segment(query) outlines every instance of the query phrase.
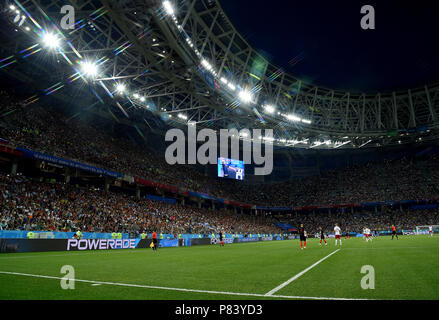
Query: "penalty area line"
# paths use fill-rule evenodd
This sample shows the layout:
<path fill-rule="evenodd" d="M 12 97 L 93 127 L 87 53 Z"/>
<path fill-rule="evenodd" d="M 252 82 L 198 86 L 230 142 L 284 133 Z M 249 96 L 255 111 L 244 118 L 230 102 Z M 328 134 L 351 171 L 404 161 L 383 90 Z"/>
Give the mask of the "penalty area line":
<path fill-rule="evenodd" d="M 270 296 L 273 296 L 273 294 L 286 286 L 297 279 L 310 270 L 331 256 L 340 250 L 339 248 L 328 255 L 318 261 L 312 265 L 305 269 L 288 280 L 281 284 L 277 287 L 271 290 L 267 293 L 264 295 L 268 297 Z"/>
<path fill-rule="evenodd" d="M 129 287 L 142 288 L 164 290 L 185 292 L 189 292 L 211 294 L 225 295 L 240 296 L 257 297 L 274 298 L 293 299 L 316 300 L 368 300 L 370 299 L 347 298 L 323 297 L 290 296 L 280 295 L 272 295 L 268 296 L 263 294 L 249 293 L 245 293 L 227 292 L 219 291 L 203 290 L 193 289 L 177 288 L 157 286 L 144 285 L 130 284 L 109 282 L 89 280 L 77 279 L 71 279 L 70 281 L 89 283 L 97 285 L 107 285 Z M 0 271 L 0 274 L 12 275 L 30 277 L 50 279 L 60 280 L 64 279 L 63 277 L 49 276 L 33 274 L 21 273 L 4 271 Z"/>

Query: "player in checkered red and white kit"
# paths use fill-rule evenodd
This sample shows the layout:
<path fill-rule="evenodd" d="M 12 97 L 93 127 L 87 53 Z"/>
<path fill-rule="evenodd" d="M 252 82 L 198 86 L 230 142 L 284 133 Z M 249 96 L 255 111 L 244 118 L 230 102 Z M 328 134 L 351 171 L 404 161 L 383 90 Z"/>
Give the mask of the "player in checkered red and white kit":
<path fill-rule="evenodd" d="M 341 241 L 340 242 L 340 246 L 342 245 L 341 234 L 341 230 L 339 226 L 337 225 L 339 224 L 335 224 L 334 230 L 335 238 L 335 245 L 337 245 L 337 240 Z"/>
<path fill-rule="evenodd" d="M 303 224 L 301 224 L 299 230 L 300 242 L 301 250 L 306 249 L 307 240 L 306 237 L 307 235 L 305 230 L 303 226 Z"/>

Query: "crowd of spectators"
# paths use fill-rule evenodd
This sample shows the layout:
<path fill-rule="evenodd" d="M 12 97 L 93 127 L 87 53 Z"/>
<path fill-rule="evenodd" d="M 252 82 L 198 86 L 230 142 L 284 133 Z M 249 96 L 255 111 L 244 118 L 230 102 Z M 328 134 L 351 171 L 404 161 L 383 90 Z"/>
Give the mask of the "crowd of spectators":
<path fill-rule="evenodd" d="M 166 234 L 184 233 L 207 234 L 222 232 L 246 234 L 251 233 L 278 233 L 282 230 L 277 226 L 275 220 L 267 217 L 257 219 L 253 216 L 226 210 L 198 208 L 143 199 L 138 199 L 124 193 L 114 192 L 105 192 L 92 186 L 86 187 L 79 187 L 63 183 L 50 183 L 33 180 L 22 175 L 14 175 L 0 174 L 0 192 L 1 196 L 0 215 L 0 229 L 11 230 L 79 231 L 86 232 L 117 232 L 137 234 L 143 232 L 150 233 L 154 231 Z"/>
<path fill-rule="evenodd" d="M 247 199 L 252 203 L 263 205 L 300 207 L 313 206 L 326 207 L 339 204 L 356 204 L 372 202 L 377 202 L 426 199 L 427 200 L 438 199 L 439 171 L 439 160 L 433 156 L 426 159 L 414 161 L 403 158 L 396 160 L 357 166 L 324 172 L 317 176 L 309 177 L 283 183 L 261 185 L 252 192 L 243 191 L 248 195 Z"/>
<path fill-rule="evenodd" d="M 317 233 L 320 226 L 327 232 L 331 231 L 337 222 L 344 232 L 360 232 L 365 227 L 375 230 L 389 230 L 392 223 L 400 229 L 411 230 L 422 225 L 437 225 L 439 221 L 439 209 L 425 210 L 414 210 L 384 207 L 378 211 L 358 211 L 352 212 L 348 209 L 344 212 L 320 212 L 292 213 L 282 217 L 270 216 L 254 216 L 223 209 L 206 209 L 141 199 L 119 192 L 106 192 L 94 187 L 79 187 L 68 184 L 41 182 L 19 175 L 0 174 L 0 192 L 1 196 L 0 215 L 0 229 L 7 230 L 62 231 L 107 232 L 118 232 L 136 234 L 143 232 L 150 233 L 154 231 L 166 234 L 190 233 L 195 234 L 208 234 L 220 232 L 246 234 L 269 233 L 273 234 L 283 232 L 278 225 L 282 221 L 296 227 L 303 223 L 308 233 Z"/>
<path fill-rule="evenodd" d="M 436 186 L 439 181 L 439 163 L 435 157 L 417 161 L 402 159 L 323 172 L 319 175 L 282 183 L 251 185 L 233 183 L 214 177 L 209 177 L 197 171 L 182 165 L 177 167 L 166 164 L 164 156 L 157 156 L 156 150 L 149 150 L 147 145 L 140 147 L 125 137 L 116 136 L 107 128 L 89 122 L 85 123 L 77 118 L 68 118 L 53 108 L 36 104 L 25 106 L 15 100 L 4 92 L 0 92 L 1 102 L 9 101 L 15 111 L 0 118 L 0 137 L 18 145 L 53 155 L 92 164 L 103 168 L 194 191 L 207 193 L 214 196 L 246 203 L 260 205 L 297 207 L 308 206 L 324 206 L 336 204 L 425 199 L 435 199 L 437 192 Z"/>
<path fill-rule="evenodd" d="M 85 122 L 79 117 L 68 116 L 58 109 L 38 104 L 25 105 L 17 98 L 5 91 L 0 91 L 0 138 L 7 140 L 12 144 L 49 154 L 91 164 L 103 168 L 194 191 L 207 193 L 214 196 L 253 205 L 284 207 L 328 206 L 338 204 L 357 204 L 367 202 L 397 201 L 401 200 L 436 199 L 439 180 L 439 163 L 434 155 L 426 159 L 400 159 L 322 172 L 317 176 L 309 177 L 281 183 L 251 185 L 244 183 L 239 184 L 208 176 L 182 165 L 177 167 L 168 165 L 163 156 L 157 156 L 156 150 L 149 150 L 147 144 L 140 146 L 126 137 L 117 135 L 103 124 L 98 124 L 91 121 Z M 197 210 L 186 207 L 173 207 L 163 204 L 141 202 L 129 198 L 125 195 L 113 194 L 108 195 L 97 189 L 86 196 L 87 192 L 67 185 L 36 185 L 32 187 L 27 179 L 21 184 L 13 184 L 8 188 L 23 187 L 30 191 L 29 201 L 35 198 L 53 205 L 52 214 L 62 205 L 62 214 L 69 218 L 57 220 L 56 216 L 40 221 L 40 225 L 45 228 L 62 228 L 67 226 L 61 224 L 68 220 L 86 224 L 80 227 L 93 228 L 107 231 L 114 228 L 127 228 L 123 225 L 132 218 L 136 222 L 129 224 L 131 228 L 145 228 L 145 224 L 157 228 L 164 228 L 163 221 L 169 220 L 167 226 L 181 231 L 189 229 L 193 232 L 207 231 L 199 224 L 208 221 L 216 228 L 214 220 L 224 215 L 212 210 Z M 235 221 L 232 214 L 227 220 L 221 220 L 220 224 L 229 230 L 239 222 L 241 217 Z M 15 220 L 9 220 L 8 227 L 22 226 L 23 221 L 18 219 L 19 215 L 12 214 Z M 147 220 L 141 220 L 147 207 L 153 206 Z M 126 216 L 118 208 L 124 205 L 125 210 L 136 214 Z M 362 216 L 357 213 L 346 218 L 360 221 Z M 21 212 L 25 209 L 13 208 L 10 201 L 8 211 Z M 51 194 L 62 198 L 52 203 Z M 243 226 L 241 231 L 250 230 L 256 226 Z M 91 211 L 99 214 L 90 215 L 83 213 Z M 114 215 L 109 213 L 114 210 L 118 212 Z M 305 219 L 312 219 L 313 215 L 309 215 Z M 168 217 L 182 217 L 173 220 Z M 26 207 L 26 211 L 36 208 Z M 17 207 L 24 203 L 16 203 Z"/>

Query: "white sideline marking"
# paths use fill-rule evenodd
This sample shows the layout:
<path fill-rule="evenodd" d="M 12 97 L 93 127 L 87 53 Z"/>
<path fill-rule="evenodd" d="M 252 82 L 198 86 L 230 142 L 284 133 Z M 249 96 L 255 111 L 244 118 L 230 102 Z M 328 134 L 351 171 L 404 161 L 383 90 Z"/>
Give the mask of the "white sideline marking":
<path fill-rule="evenodd" d="M 138 253 L 138 250 L 134 251 L 134 249 L 130 250 L 131 249 L 119 249 L 117 250 L 103 250 L 106 252 L 100 251 L 91 251 L 83 252 L 71 251 L 64 254 L 51 254 L 55 252 L 34 252 L 39 254 L 31 255 L 21 255 L 25 253 L 7 253 L 10 254 L 17 254 L 17 256 L 9 255 L 4 257 L 0 252 L 0 261 L 3 259 L 20 259 L 27 258 L 56 257 L 60 257 L 80 255 L 92 255 L 107 254 L 111 251 L 111 254 L 116 253 Z M 361 247 L 349 248 L 344 246 L 343 250 L 382 250 L 405 249 L 426 249 L 423 247 Z M 256 242 L 246 243 L 247 244 L 255 244 Z M 285 239 L 281 241 L 286 241 Z"/>
<path fill-rule="evenodd" d="M 341 249 L 338 249 L 336 250 L 325 257 L 321 259 L 309 267 L 305 269 L 277 287 L 265 294 L 265 296 L 273 296 L 273 294 L 289 284 L 307 272 L 319 264 L 323 261 L 328 258 L 332 255 L 339 251 Z"/>
<path fill-rule="evenodd" d="M 108 282 L 88 280 L 75 279 L 75 281 L 95 284 L 102 285 L 109 285 L 131 287 L 153 289 L 176 291 L 191 292 L 213 294 L 230 295 L 243 296 L 266 297 L 268 296 L 263 294 L 247 293 L 240 293 L 230 292 L 214 291 L 206 290 L 190 289 L 178 288 L 166 287 L 143 285 L 129 284 Z M 322 297 L 316 297 L 294 296 L 275 295 L 271 295 L 267 297 L 276 298 L 294 299 L 317 300 L 370 300 L 368 299 L 346 298 Z M 62 277 L 48 276 L 32 274 L 20 273 L 14 272 L 0 271 L 0 274 L 16 275 L 40 278 L 53 279 L 59 280 L 63 279 Z"/>

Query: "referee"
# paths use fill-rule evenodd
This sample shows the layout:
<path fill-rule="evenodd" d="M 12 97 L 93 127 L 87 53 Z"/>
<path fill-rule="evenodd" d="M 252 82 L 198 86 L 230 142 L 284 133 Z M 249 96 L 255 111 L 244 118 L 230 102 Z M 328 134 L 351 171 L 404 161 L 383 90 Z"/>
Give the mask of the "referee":
<path fill-rule="evenodd" d="M 153 248 L 152 246 L 153 251 L 156 251 L 157 249 L 157 233 L 154 231 L 152 234 Z"/>

